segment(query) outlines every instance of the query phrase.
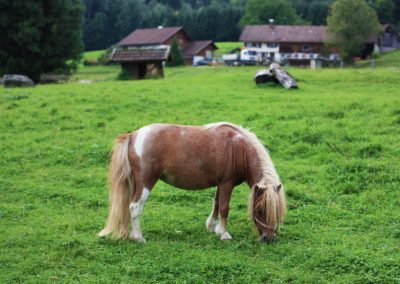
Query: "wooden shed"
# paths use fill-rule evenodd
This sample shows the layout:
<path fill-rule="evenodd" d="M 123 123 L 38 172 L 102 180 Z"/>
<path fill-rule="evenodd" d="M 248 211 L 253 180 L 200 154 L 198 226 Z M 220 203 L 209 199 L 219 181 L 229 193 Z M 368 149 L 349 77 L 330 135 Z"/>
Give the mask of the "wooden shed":
<path fill-rule="evenodd" d="M 114 50 L 111 56 L 111 61 L 121 64 L 122 71 L 131 74 L 133 79 L 143 79 L 155 77 L 164 77 L 163 62 L 167 60 L 169 56 L 170 47 L 166 45 L 154 45 L 152 46 L 139 46 L 133 47 L 119 48 Z"/>
<path fill-rule="evenodd" d="M 400 33 L 395 30 L 394 26 L 390 24 L 387 24 L 383 26 L 383 31 L 379 37 L 378 36 L 377 42 L 381 53 L 387 52 L 395 50 L 400 49 Z"/>

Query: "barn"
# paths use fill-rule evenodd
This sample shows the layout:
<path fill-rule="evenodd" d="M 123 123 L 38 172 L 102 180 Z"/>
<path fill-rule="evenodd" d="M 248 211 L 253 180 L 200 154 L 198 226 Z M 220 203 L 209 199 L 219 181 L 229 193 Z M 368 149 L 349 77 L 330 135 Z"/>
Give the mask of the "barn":
<path fill-rule="evenodd" d="M 135 79 L 142 79 L 155 76 L 163 77 L 164 74 L 163 70 L 164 62 L 170 60 L 170 47 L 175 38 L 184 58 L 186 64 L 191 65 L 202 59 L 212 59 L 214 51 L 218 48 L 211 40 L 199 41 L 193 41 L 189 34 L 181 27 L 160 27 L 158 28 L 137 29 L 119 42 L 111 55 L 111 62 L 120 63 L 123 70 L 130 73 Z"/>

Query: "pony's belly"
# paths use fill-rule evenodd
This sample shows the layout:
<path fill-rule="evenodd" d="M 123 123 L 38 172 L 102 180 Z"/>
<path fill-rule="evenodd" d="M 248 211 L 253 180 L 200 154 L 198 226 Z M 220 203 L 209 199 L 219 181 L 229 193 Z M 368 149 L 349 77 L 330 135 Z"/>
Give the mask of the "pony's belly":
<path fill-rule="evenodd" d="M 161 180 L 170 185 L 181 189 L 192 190 L 199 190 L 209 188 L 216 185 L 215 184 L 215 183 L 209 180 L 205 177 L 200 177 L 196 175 L 188 176 L 184 176 L 180 175 L 180 176 L 169 173 L 170 174 L 162 174 L 160 178 Z"/>

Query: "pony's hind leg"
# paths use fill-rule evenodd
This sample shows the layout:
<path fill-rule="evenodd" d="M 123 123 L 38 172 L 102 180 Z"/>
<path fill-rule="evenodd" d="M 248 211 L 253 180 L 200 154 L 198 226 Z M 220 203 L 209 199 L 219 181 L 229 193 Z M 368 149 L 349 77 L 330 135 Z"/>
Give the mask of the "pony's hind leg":
<path fill-rule="evenodd" d="M 150 190 L 144 187 L 139 186 L 141 187 L 137 188 L 136 188 L 133 200 L 132 201 L 129 206 L 132 222 L 132 228 L 129 235 L 129 238 L 133 240 L 141 243 L 145 243 L 146 242 L 142 234 L 140 227 L 140 218 L 143 211 L 144 206 L 150 194 Z"/>
<path fill-rule="evenodd" d="M 214 199 L 213 204 L 213 209 L 209 217 L 207 218 L 206 223 L 206 228 L 211 232 L 215 232 L 215 231 L 217 224 L 218 217 L 219 203 L 219 194 L 218 187 L 216 190 Z"/>
<path fill-rule="evenodd" d="M 218 186 L 219 196 L 219 206 L 220 220 L 216 227 L 215 232 L 220 238 L 222 240 L 231 240 L 232 238 L 228 232 L 227 229 L 227 221 L 229 210 L 229 204 L 233 188 L 234 187 L 230 184 L 223 184 L 225 185 Z"/>

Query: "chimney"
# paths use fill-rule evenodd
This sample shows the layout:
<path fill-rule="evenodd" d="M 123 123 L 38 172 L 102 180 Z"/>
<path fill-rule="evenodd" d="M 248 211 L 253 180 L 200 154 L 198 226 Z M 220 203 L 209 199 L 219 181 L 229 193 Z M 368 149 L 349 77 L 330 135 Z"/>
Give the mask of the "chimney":
<path fill-rule="evenodd" d="M 272 27 L 274 23 L 274 19 L 270 18 L 269 21 L 270 26 Z"/>

